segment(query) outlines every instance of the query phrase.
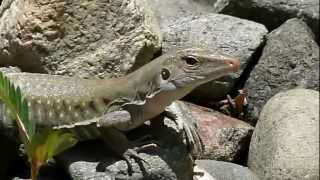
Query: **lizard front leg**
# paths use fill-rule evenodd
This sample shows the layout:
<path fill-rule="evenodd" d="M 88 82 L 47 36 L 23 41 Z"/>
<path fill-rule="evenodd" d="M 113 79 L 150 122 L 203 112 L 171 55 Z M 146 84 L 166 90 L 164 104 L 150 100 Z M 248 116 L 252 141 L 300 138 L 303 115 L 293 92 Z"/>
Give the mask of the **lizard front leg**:
<path fill-rule="evenodd" d="M 193 116 L 188 110 L 186 106 L 183 102 L 179 101 L 174 101 L 171 105 L 167 107 L 163 113 L 164 115 L 165 116 L 174 121 L 177 125 L 178 129 L 180 132 L 184 132 L 186 136 L 186 141 L 185 143 L 188 147 L 190 151 L 193 155 L 197 157 L 202 155 L 203 151 L 203 145 L 195 122 L 194 121 L 195 118 Z"/>
<path fill-rule="evenodd" d="M 132 118 L 129 112 L 125 110 L 118 110 L 116 111 L 108 112 L 104 114 L 101 116 L 97 117 L 87 120 L 78 122 L 68 125 L 63 125 L 55 126 L 52 128 L 57 129 L 68 131 L 79 128 L 83 127 L 87 127 L 91 125 L 96 127 L 99 128 L 105 128 L 122 126 L 125 127 L 131 127 L 129 126 L 133 123 Z"/>

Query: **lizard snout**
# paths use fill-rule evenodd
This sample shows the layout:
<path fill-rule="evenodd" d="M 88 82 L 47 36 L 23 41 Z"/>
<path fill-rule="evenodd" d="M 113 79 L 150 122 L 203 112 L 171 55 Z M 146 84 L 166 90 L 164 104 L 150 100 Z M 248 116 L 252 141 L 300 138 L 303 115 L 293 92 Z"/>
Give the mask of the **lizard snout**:
<path fill-rule="evenodd" d="M 228 65 L 229 66 L 231 71 L 234 72 L 238 71 L 240 68 L 240 63 L 239 59 L 233 59 L 229 58 L 231 59 L 225 59 L 225 61 Z"/>

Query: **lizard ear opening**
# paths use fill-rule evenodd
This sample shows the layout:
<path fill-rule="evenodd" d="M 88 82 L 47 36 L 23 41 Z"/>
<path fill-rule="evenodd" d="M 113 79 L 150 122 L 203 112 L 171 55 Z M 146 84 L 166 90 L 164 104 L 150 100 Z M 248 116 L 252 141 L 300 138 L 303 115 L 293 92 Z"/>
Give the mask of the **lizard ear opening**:
<path fill-rule="evenodd" d="M 161 70 L 161 75 L 163 80 L 165 80 L 169 79 L 170 75 L 170 71 L 168 69 L 164 68 Z"/>

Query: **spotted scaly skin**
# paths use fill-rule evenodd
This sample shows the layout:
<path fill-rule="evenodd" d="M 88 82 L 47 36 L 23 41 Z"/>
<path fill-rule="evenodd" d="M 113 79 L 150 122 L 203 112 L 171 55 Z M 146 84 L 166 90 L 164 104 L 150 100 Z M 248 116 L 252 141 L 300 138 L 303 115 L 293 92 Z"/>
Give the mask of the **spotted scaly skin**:
<path fill-rule="evenodd" d="M 15 85 L 20 87 L 26 100 L 27 100 L 30 113 L 30 118 L 36 122 L 36 124 L 46 126 L 55 126 L 69 124 L 93 118 L 101 115 L 106 109 L 112 98 L 112 95 L 117 93 L 108 92 L 108 88 L 104 90 L 105 86 L 115 87 L 116 81 L 111 80 L 107 81 L 101 80 L 90 80 L 68 77 L 42 74 L 20 73 L 15 74 L 9 74 L 8 77 Z M 105 91 L 105 95 L 100 94 L 101 91 Z"/>

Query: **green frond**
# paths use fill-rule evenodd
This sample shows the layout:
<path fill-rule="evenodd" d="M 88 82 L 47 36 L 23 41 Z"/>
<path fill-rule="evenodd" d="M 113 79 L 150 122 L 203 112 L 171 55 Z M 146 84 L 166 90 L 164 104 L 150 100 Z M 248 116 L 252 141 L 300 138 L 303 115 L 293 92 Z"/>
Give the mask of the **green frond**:
<path fill-rule="evenodd" d="M 5 105 L 9 110 L 14 117 L 13 117 L 17 122 L 19 129 L 20 135 L 23 141 L 30 141 L 33 136 L 35 132 L 35 123 L 31 122 L 29 119 L 28 112 L 28 108 L 27 104 L 23 98 L 22 95 L 21 91 L 19 87 L 16 88 L 2 72 L 0 72 L 0 99 Z"/>

